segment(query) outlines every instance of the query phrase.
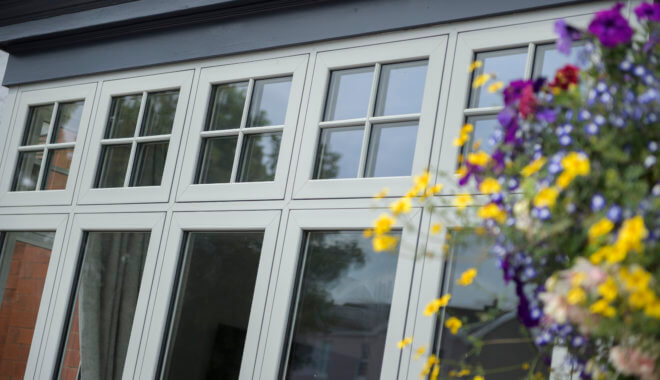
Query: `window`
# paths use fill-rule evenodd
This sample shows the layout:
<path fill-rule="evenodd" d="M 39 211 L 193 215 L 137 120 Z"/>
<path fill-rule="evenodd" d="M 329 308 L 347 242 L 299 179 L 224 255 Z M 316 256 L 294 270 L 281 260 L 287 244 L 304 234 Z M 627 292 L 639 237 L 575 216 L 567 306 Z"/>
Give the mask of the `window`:
<path fill-rule="evenodd" d="M 100 102 L 97 108 L 94 128 L 84 171 L 82 187 L 79 197 L 79 203 L 87 204 L 96 203 L 117 203 L 164 202 L 168 200 L 173 178 L 175 162 L 181 137 L 192 79 L 192 71 L 180 71 L 172 73 L 116 80 L 104 82 L 101 89 Z"/>
<path fill-rule="evenodd" d="M 77 169 L 80 163 L 85 135 L 91 112 L 93 95 L 96 86 L 92 84 L 66 87 L 56 90 L 36 90 L 21 93 L 13 129 L 9 144 L 9 155 L 0 183 L 0 204 L 69 204 L 73 195 L 73 188 L 75 184 Z"/>

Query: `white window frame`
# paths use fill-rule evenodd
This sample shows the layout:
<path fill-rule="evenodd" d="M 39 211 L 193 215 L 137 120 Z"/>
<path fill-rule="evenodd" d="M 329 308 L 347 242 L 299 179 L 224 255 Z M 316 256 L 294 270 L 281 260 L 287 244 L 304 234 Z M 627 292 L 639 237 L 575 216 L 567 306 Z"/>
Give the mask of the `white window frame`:
<path fill-rule="evenodd" d="M 302 141 L 294 188 L 294 199 L 322 198 L 370 197 L 385 187 L 389 187 L 391 195 L 403 195 L 409 186 L 411 176 L 427 168 L 429 164 L 434 129 L 447 43 L 447 35 L 439 36 L 320 52 L 317 54 Z M 410 176 L 330 179 L 312 179 L 316 157 L 319 137 L 330 75 L 335 70 L 382 64 L 412 61 L 428 59 L 428 66 L 418 127 L 414 158 Z M 382 122 L 400 121 L 402 115 L 352 119 L 350 125 L 364 124 L 366 119 L 370 122 Z M 362 147 L 362 161 L 366 159 L 369 140 L 368 132 L 371 128 L 365 128 Z M 328 125 L 341 125 L 348 124 L 346 120 L 322 123 Z M 374 80 L 378 80 L 379 69 L 374 71 Z M 372 83 L 372 93 L 377 90 Z"/>
<path fill-rule="evenodd" d="M 193 70 L 183 71 L 107 81 L 103 83 L 100 92 L 99 104 L 95 113 L 95 118 L 84 169 L 82 182 L 78 200 L 79 204 L 141 203 L 164 202 L 168 201 L 173 180 L 177 157 L 192 84 Z M 100 163 L 102 148 L 101 140 L 103 140 L 113 97 L 140 93 L 144 94 L 174 89 L 179 89 L 178 100 L 161 181 L 159 186 L 118 187 L 114 188 L 95 188 L 98 167 Z M 151 136 L 116 139 L 132 143 L 133 147 L 128 165 L 128 171 L 132 171 L 132 160 L 138 153 L 134 151 L 136 138 L 142 141 L 150 141 Z M 143 96 L 135 133 L 139 134 L 146 103 L 146 96 Z"/>
<path fill-rule="evenodd" d="M 14 108 L 14 116 L 12 125 L 9 129 L 4 169 L 0 178 L 0 206 L 17 205 L 66 205 L 71 204 L 85 144 L 87 128 L 91 115 L 96 87 L 96 83 L 83 84 L 56 88 L 19 92 L 17 104 Z M 52 103 L 60 104 L 64 102 L 84 101 L 76 142 L 70 143 L 50 143 L 50 135 L 53 130 L 58 107 L 54 107 L 51 119 L 49 132 L 46 143 L 40 144 L 49 147 L 47 152 L 51 152 L 50 147 L 60 147 L 73 148 L 73 155 L 65 189 L 59 190 L 41 190 L 39 185 L 46 169 L 47 156 L 43 157 L 36 190 L 28 191 L 11 191 L 19 153 L 24 148 L 20 146 L 24 135 L 30 107 Z"/>
<path fill-rule="evenodd" d="M 295 56 L 202 68 L 190 125 L 176 201 L 248 200 L 260 199 L 283 199 L 293 148 L 293 144 L 303 91 L 308 55 Z M 234 157 L 234 176 L 238 176 L 237 171 L 243 148 L 243 136 L 248 134 L 272 131 L 282 131 L 277 164 L 274 180 L 261 182 L 238 182 L 207 184 L 194 184 L 201 158 L 202 139 L 213 136 L 231 136 L 238 135 L 237 145 Z M 244 128 L 251 101 L 249 97 L 254 80 L 292 76 L 284 126 Z M 240 82 L 249 81 L 248 96 L 245 103 L 240 135 L 234 130 L 205 131 L 209 105 L 214 85 Z"/>
<path fill-rule="evenodd" d="M 170 305 L 176 295 L 175 280 L 181 254 L 184 254 L 182 247 L 185 233 L 201 231 L 211 232 L 232 231 L 236 232 L 257 230 L 264 231 L 264 235 L 250 314 L 239 379 L 246 380 L 254 378 L 253 373 L 256 366 L 257 344 L 263 335 L 261 331 L 268 288 L 268 283 L 270 278 L 281 211 L 276 209 L 266 211 L 221 211 L 199 212 L 177 212 L 173 214 L 164 251 L 158 264 L 157 272 L 159 276 L 154 283 L 154 301 L 148 317 L 149 323 L 148 335 L 135 362 L 140 363 L 135 373 L 136 379 L 154 379 L 159 370 L 158 366 L 161 358 L 161 353 L 167 343 L 169 332 L 166 328 L 170 314 Z"/>
<path fill-rule="evenodd" d="M 325 209 L 321 210 L 292 210 L 289 214 L 283 246 L 277 253 L 278 271 L 271 276 L 278 283 L 274 286 L 272 308 L 265 311 L 270 315 L 270 321 L 265 342 L 261 343 L 256 364 L 264 363 L 255 374 L 255 378 L 266 380 L 277 380 L 280 375 L 280 365 L 288 345 L 287 327 L 290 319 L 295 317 L 290 311 L 298 278 L 298 264 L 302 253 L 303 240 L 305 231 L 324 230 L 361 230 L 371 227 L 374 219 L 385 210 L 371 209 Z M 400 364 L 403 360 L 396 343 L 403 338 L 406 327 L 411 321 L 408 316 L 409 295 L 416 292 L 413 288 L 413 270 L 418 264 L 414 257 L 399 255 L 396 270 L 395 281 L 380 379 L 385 380 L 396 379 Z M 416 252 L 418 233 L 411 225 L 419 227 L 422 213 L 420 209 L 416 209 L 409 214 L 410 224 L 405 225 L 398 220 L 394 228 L 402 230 L 400 246 L 411 248 Z"/>
<path fill-rule="evenodd" d="M 42 350 L 48 333 L 47 327 L 52 317 L 57 272 L 63 252 L 63 244 L 66 231 L 68 214 L 33 214 L 29 215 L 3 215 L 0 219 L 0 232 L 46 231 L 54 231 L 55 235 L 52 249 L 36 322 L 29 353 L 24 379 L 40 379 L 36 374 L 39 363 L 39 354 Z"/>
<path fill-rule="evenodd" d="M 165 213 L 161 212 L 151 213 L 117 213 L 95 214 L 75 214 L 69 234 L 67 246 L 58 278 L 58 288 L 45 341 L 40 350 L 40 365 L 34 378 L 41 379 L 52 378 L 55 370 L 59 368 L 59 358 L 62 340 L 66 338 L 69 325 L 68 313 L 71 305 L 71 296 L 76 296 L 73 291 L 78 284 L 74 283 L 80 257 L 84 250 L 83 241 L 86 232 L 100 231 L 107 232 L 150 232 L 150 237 L 132 327 L 122 379 L 132 379 L 137 365 L 137 355 L 140 345 L 146 333 L 146 324 L 147 306 L 152 295 L 152 286 L 165 217 Z"/>

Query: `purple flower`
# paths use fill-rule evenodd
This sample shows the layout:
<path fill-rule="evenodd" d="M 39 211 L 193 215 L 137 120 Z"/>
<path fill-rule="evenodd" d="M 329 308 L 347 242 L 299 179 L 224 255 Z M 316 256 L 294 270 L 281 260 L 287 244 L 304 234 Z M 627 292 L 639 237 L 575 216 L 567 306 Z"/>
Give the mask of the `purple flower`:
<path fill-rule="evenodd" d="M 590 135 L 597 135 L 599 132 L 599 126 L 595 123 L 590 123 L 585 126 L 585 132 Z"/>
<path fill-rule="evenodd" d="M 633 33 L 632 29 L 625 18 L 621 15 L 620 10 L 625 6 L 621 3 L 616 3 L 611 9 L 597 12 L 594 18 L 588 27 L 589 32 L 596 36 L 602 44 L 607 47 L 614 47 L 622 43 L 627 43 L 631 40 Z"/>
<path fill-rule="evenodd" d="M 617 222 L 621 220 L 622 214 L 622 210 L 619 206 L 615 205 L 613 205 L 607 212 L 607 218 L 611 221 L 616 223 Z"/>
<path fill-rule="evenodd" d="M 555 22 L 555 33 L 559 36 L 556 42 L 557 50 L 565 55 L 569 55 L 571 50 L 572 41 L 580 39 L 580 32 L 576 29 L 566 24 L 565 20 L 561 19 Z"/>
<path fill-rule="evenodd" d="M 653 4 L 643 3 L 634 9 L 635 14 L 640 21 L 646 19 L 653 21 L 660 21 L 660 4 L 655 3 Z"/>
<path fill-rule="evenodd" d="M 537 118 L 542 121 L 548 122 L 549 123 L 553 123 L 556 119 L 556 112 L 552 110 L 549 108 L 545 108 L 540 111 L 537 112 Z"/>
<path fill-rule="evenodd" d="M 606 203 L 606 201 L 604 197 L 600 194 L 597 194 L 592 197 L 591 202 L 591 207 L 594 212 L 598 212 L 598 211 L 602 210 Z"/>

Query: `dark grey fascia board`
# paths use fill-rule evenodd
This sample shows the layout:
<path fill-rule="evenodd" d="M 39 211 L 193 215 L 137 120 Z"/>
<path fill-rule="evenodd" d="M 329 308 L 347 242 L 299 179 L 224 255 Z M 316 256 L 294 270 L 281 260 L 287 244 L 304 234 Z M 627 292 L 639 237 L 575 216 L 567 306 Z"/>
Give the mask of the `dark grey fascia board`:
<path fill-rule="evenodd" d="M 185 25 L 150 32 L 136 33 L 117 38 L 104 39 L 47 49 L 11 54 L 8 63 L 3 84 L 9 86 L 27 83 L 185 61 L 302 44 L 320 41 L 416 27 L 454 21 L 585 2 L 584 0 L 461 0 L 337 0 L 333 1 L 314 2 L 310 5 L 294 7 L 217 21 Z"/>

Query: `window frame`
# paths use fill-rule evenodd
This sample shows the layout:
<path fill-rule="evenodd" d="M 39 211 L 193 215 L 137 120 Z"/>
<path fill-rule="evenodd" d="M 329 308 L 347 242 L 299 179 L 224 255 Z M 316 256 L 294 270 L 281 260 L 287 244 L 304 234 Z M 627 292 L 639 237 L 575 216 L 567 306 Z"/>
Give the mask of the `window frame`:
<path fill-rule="evenodd" d="M 90 140 L 81 184 L 78 197 L 78 204 L 154 203 L 168 201 L 173 181 L 176 163 L 191 91 L 194 70 L 183 70 L 181 71 L 106 81 L 102 83 Z M 104 138 L 109 114 L 113 97 L 157 92 L 179 88 L 179 94 L 172 129 L 170 134 L 167 154 L 160 186 L 133 186 L 110 188 L 95 188 L 103 147 L 101 142 Z M 143 96 L 136 126 L 136 134 L 139 133 L 147 99 Z M 133 160 L 137 153 L 137 149 L 132 149 L 127 170 L 132 170 Z M 120 140 L 130 140 L 134 146 L 137 136 Z M 150 140 L 151 135 L 145 139 Z"/>
<path fill-rule="evenodd" d="M 155 269 L 159 251 L 165 218 L 165 212 L 145 212 L 141 213 L 102 213 L 78 214 L 74 215 L 72 224 L 68 234 L 66 249 L 58 275 L 58 287 L 45 341 L 40 350 L 40 365 L 35 374 L 37 378 L 53 378 L 55 370 L 59 369 L 60 364 L 58 360 L 69 328 L 69 313 L 72 301 L 71 296 L 76 297 L 74 289 L 78 285 L 75 281 L 79 268 L 80 259 L 86 249 L 83 245 L 85 234 L 89 232 L 99 231 L 106 232 L 127 232 L 150 231 L 150 238 L 144 265 L 139 295 L 131 328 L 131 333 L 122 378 L 127 379 L 133 378 L 137 364 L 137 354 L 148 329 L 146 322 L 147 310 L 150 301 L 153 297 L 153 279 L 156 274 Z"/>
<path fill-rule="evenodd" d="M 283 199 L 289 170 L 302 99 L 302 94 L 309 55 L 305 54 L 241 63 L 235 63 L 219 66 L 202 68 L 195 98 L 185 151 L 177 193 L 177 202 L 225 200 L 252 200 Z M 213 86 L 223 84 L 270 78 L 284 77 L 292 76 L 290 91 L 279 151 L 275 176 L 273 181 L 253 182 L 237 182 L 202 184 L 196 184 L 195 179 L 201 162 L 203 141 L 209 138 L 201 136 L 205 132 Z M 242 155 L 244 139 L 238 138 L 233 164 L 237 172 Z M 264 127 L 254 128 L 241 128 L 243 135 L 261 133 Z M 239 135 L 234 132 L 226 133 L 221 130 L 212 132 L 213 136 Z M 247 98 L 243 113 L 243 120 L 247 117 L 251 100 Z"/>
<path fill-rule="evenodd" d="M 266 317 L 264 309 L 272 275 L 273 260 L 281 212 L 280 210 L 265 210 L 263 211 L 214 211 L 202 212 L 186 211 L 173 213 L 167 235 L 167 241 L 159 258 L 153 290 L 154 296 L 149 309 L 148 322 L 148 330 L 135 362 L 140 363 L 135 373 L 136 378 L 145 379 L 154 379 L 161 369 L 159 365 L 163 365 L 170 331 L 169 319 L 176 300 L 178 288 L 181 284 L 174 284 L 183 253 L 184 233 L 202 231 L 207 232 L 263 230 L 264 235 L 250 314 L 239 379 L 244 380 L 255 378 L 253 373 L 256 366 L 257 348 L 259 341 L 264 338 L 262 329 Z"/>
<path fill-rule="evenodd" d="M 317 53 L 302 136 L 299 160 L 296 170 L 293 199 L 364 197 L 370 197 L 384 187 L 388 187 L 392 195 L 403 195 L 407 189 L 411 176 L 427 168 L 429 164 L 442 78 L 448 39 L 447 35 L 436 36 L 340 49 L 322 51 Z M 427 73 L 419 118 L 414 157 L 410 176 L 327 179 L 312 179 L 320 135 L 322 121 L 330 77 L 332 71 L 373 65 L 423 60 L 428 59 Z M 365 114 L 365 118 L 382 123 L 400 120 L 402 115 L 369 117 Z M 370 137 L 365 132 L 363 136 L 361 160 L 365 161 Z M 343 120 L 322 123 L 337 125 L 359 125 Z M 349 119 L 355 121 L 359 119 Z"/>
<path fill-rule="evenodd" d="M 83 84 L 20 92 L 17 97 L 13 120 L 9 127 L 5 157 L 2 174 L 0 178 L 0 206 L 27 205 L 67 205 L 71 204 L 81 162 L 86 143 L 86 135 L 91 116 L 97 86 L 96 82 Z M 16 173 L 19 154 L 21 150 L 22 140 L 26 132 L 26 124 L 29 117 L 30 107 L 53 103 L 61 104 L 74 101 L 84 101 L 78 132 L 75 143 L 45 143 L 31 146 L 39 146 L 44 151 L 53 152 L 46 146 L 55 145 L 62 145 L 69 148 L 73 147 L 73 155 L 65 189 L 59 190 L 43 190 L 38 188 L 30 191 L 12 191 L 14 177 Z M 48 158 L 45 154 L 40 167 L 39 178 L 39 184 L 45 173 Z M 49 138 L 56 119 L 57 110 L 55 106 L 50 121 Z M 9 103 L 6 108 L 10 108 Z"/>
<path fill-rule="evenodd" d="M 271 276 L 276 283 L 271 285 L 273 289 L 266 312 L 270 317 L 266 338 L 260 342 L 259 353 L 257 360 L 258 369 L 255 373 L 255 378 L 267 380 L 277 380 L 280 376 L 281 365 L 287 350 L 290 337 L 288 330 L 289 319 L 294 317 L 291 307 L 296 285 L 299 280 L 298 266 L 302 253 L 304 235 L 306 231 L 322 230 L 362 230 L 370 227 L 377 215 L 385 210 L 371 209 L 299 209 L 290 211 L 286 225 L 286 233 L 275 258 L 277 270 Z M 380 379 L 395 379 L 404 359 L 395 343 L 404 338 L 404 333 L 412 322 L 409 312 L 411 294 L 416 294 L 413 279 L 414 275 L 419 269 L 419 265 L 415 259 L 406 258 L 400 255 L 398 259 L 382 367 Z M 402 230 L 400 246 L 414 246 L 417 253 L 418 232 L 397 220 L 394 228 Z M 416 208 L 409 214 L 412 225 L 420 226 L 422 211 Z"/>

